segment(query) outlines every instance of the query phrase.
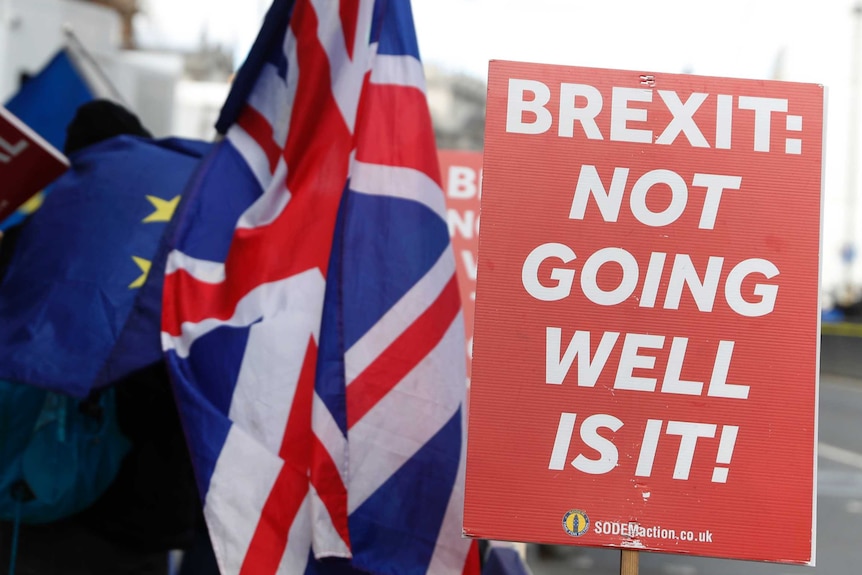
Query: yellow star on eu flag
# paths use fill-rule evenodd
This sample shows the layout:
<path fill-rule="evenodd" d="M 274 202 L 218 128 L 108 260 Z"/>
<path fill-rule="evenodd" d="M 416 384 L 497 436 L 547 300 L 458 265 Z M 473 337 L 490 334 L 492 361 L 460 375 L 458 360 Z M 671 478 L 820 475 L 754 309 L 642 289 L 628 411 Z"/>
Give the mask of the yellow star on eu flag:
<path fill-rule="evenodd" d="M 132 256 L 132 258 L 142 272 L 141 276 L 129 285 L 129 289 L 133 289 L 142 287 L 146 280 L 149 271 L 151 267 L 151 261 L 136 256 Z"/>
<path fill-rule="evenodd" d="M 170 200 L 166 200 L 150 195 L 145 196 L 149 201 L 155 207 L 155 211 L 144 219 L 142 223 L 163 222 L 168 222 L 173 215 L 178 204 L 180 198 L 179 194 Z"/>
<path fill-rule="evenodd" d="M 44 191 L 41 191 L 32 197 L 19 207 L 19 211 L 25 214 L 31 214 L 41 207 L 45 197 Z"/>

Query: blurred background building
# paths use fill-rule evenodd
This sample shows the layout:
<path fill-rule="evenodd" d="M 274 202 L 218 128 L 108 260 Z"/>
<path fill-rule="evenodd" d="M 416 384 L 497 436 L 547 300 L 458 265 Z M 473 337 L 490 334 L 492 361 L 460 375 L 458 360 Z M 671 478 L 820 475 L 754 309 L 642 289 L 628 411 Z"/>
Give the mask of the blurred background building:
<path fill-rule="evenodd" d="M 702 11 L 685 12 L 686 30 L 672 29 L 673 18 L 662 18 L 662 12 L 690 5 L 679 0 L 621 1 L 634 16 L 613 24 L 628 32 L 602 35 L 613 9 L 600 2 L 579 3 L 545 0 L 526 10 L 485 0 L 413 0 L 413 6 L 427 78 L 428 97 L 439 149 L 482 150 L 486 88 L 484 78 L 488 58 L 509 59 L 627 69 L 638 66 L 668 71 L 732 77 L 751 77 L 822 83 L 829 88 L 824 184 L 822 281 L 824 308 L 862 319 L 862 312 L 846 313 L 862 306 L 862 260 L 859 255 L 862 202 L 857 201 L 862 165 L 857 161 L 860 115 L 859 76 L 862 29 L 862 1 L 840 0 L 828 3 L 798 0 L 790 5 L 774 0 L 747 3 L 742 0 L 704 4 Z M 169 135 L 209 139 L 215 136 L 213 124 L 229 89 L 230 76 L 242 62 L 271 0 L 0 0 L 0 101 L 6 101 L 28 76 L 42 68 L 66 41 L 66 30 L 71 31 L 121 96 L 157 137 Z M 630 27 L 639 20 L 654 31 L 654 42 L 644 44 Z M 593 22 L 574 37 L 562 26 L 568 21 Z M 724 21 L 723 27 L 698 28 L 703 19 Z M 736 39 L 731 43 L 714 40 L 719 33 Z M 518 42 L 511 41 L 514 29 L 524 34 Z M 678 49 L 688 37 L 687 50 Z M 491 9 L 496 19 L 486 18 Z"/>
<path fill-rule="evenodd" d="M 214 136 L 213 123 L 228 92 L 229 79 L 234 70 L 233 54 L 226 48 L 209 42 L 203 34 L 197 46 L 187 49 L 141 43 L 136 32 L 135 19 L 145 14 L 140 0 L 0 0 L 0 100 L 5 101 L 16 92 L 24 81 L 42 68 L 57 51 L 73 40 L 127 107 L 135 111 L 155 136 L 171 135 L 209 139 Z"/>
<path fill-rule="evenodd" d="M 28 77 L 40 70 L 67 42 L 69 33 L 98 67 L 126 105 L 137 113 L 155 136 L 176 136 L 210 139 L 215 135 L 213 125 L 228 92 L 230 79 L 248 47 L 235 42 L 228 46 L 210 39 L 212 26 L 190 31 L 198 33 L 196 43 L 177 43 L 158 31 L 166 26 L 158 21 L 157 0 L 0 0 L 0 101 L 6 101 Z M 481 150 L 484 127 L 485 82 L 471 77 L 428 68 L 428 95 L 439 147 L 443 148 Z M 244 7 L 246 27 L 257 27 L 270 3 L 249 1 Z M 182 21 L 182 13 L 178 12 L 177 19 Z"/>
<path fill-rule="evenodd" d="M 426 66 L 426 84 L 429 107 L 432 117 L 438 149 L 483 150 L 485 113 L 486 83 L 471 76 L 455 73 L 448 73 L 435 66 Z"/>

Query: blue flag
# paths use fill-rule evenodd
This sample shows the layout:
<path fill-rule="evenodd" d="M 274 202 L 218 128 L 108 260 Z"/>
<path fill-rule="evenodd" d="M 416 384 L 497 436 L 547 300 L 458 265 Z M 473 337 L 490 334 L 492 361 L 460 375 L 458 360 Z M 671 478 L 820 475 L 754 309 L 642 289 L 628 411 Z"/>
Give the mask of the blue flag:
<path fill-rule="evenodd" d="M 5 107 L 56 148 L 62 150 L 65 142 L 66 128 L 73 118 L 78 107 L 95 98 L 94 92 L 74 64 L 67 50 L 63 49 L 53 56 L 46 66 L 23 84 L 19 91 L 5 103 Z M 22 221 L 29 211 L 24 207 L 1 223 L 0 229 L 5 229 Z"/>
<path fill-rule="evenodd" d="M 145 283 L 140 289 L 127 320 L 97 378 L 94 387 L 99 388 L 109 385 L 164 359 L 160 334 L 161 326 L 162 294 L 167 258 L 172 248 L 168 240 L 178 223 L 177 219 L 172 219 L 165 229 L 155 254 Z M 199 153 L 204 157 L 197 169 L 197 179 L 206 171 L 212 160 L 207 154 L 214 145 L 208 143 L 187 141 L 176 141 L 186 146 L 193 146 L 192 153 Z M 193 176 L 186 186 L 195 189 L 198 180 Z M 182 210 L 182 199 L 176 210 Z"/>
<path fill-rule="evenodd" d="M 94 98 L 92 90 L 74 65 L 66 49 L 58 52 L 42 70 L 25 82 L 17 93 L 6 102 L 5 107 L 19 118 L 56 148 L 62 150 L 66 135 L 66 127 L 72 120 L 78 107 Z"/>
<path fill-rule="evenodd" d="M 185 186 L 209 144 L 178 139 L 152 140 L 123 135 L 80 150 L 71 156 L 72 168 L 56 182 L 43 207 L 30 217 L 22 229 L 0 291 L 0 377 L 83 397 L 91 390 L 128 319 L 140 289 L 144 285 L 160 239 Z"/>
<path fill-rule="evenodd" d="M 519 553 L 512 543 L 491 541 L 489 544 L 484 557 L 484 562 L 482 570 L 482 575 L 530 575 L 531 571 L 527 565 L 525 558 Z"/>

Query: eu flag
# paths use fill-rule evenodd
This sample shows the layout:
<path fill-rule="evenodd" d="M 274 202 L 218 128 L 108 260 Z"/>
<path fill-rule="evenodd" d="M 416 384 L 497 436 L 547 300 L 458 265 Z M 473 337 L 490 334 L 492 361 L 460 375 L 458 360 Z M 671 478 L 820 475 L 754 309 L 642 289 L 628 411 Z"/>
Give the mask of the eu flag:
<path fill-rule="evenodd" d="M 5 103 L 5 107 L 56 148 L 62 151 L 66 135 L 66 127 L 72 120 L 79 106 L 94 99 L 95 92 L 80 69 L 74 64 L 68 48 L 58 51 L 42 69 L 26 81 L 17 92 Z M 21 222 L 33 208 L 20 209 L 0 223 L 0 230 L 8 228 Z"/>
<path fill-rule="evenodd" d="M 90 390 L 126 324 L 140 288 L 144 285 L 161 236 L 185 186 L 210 144 L 180 139 L 153 140 L 123 135 L 83 149 L 71 155 L 72 169 L 56 181 L 43 206 L 24 224 L 0 289 L 0 378 L 26 383 L 82 397 Z"/>

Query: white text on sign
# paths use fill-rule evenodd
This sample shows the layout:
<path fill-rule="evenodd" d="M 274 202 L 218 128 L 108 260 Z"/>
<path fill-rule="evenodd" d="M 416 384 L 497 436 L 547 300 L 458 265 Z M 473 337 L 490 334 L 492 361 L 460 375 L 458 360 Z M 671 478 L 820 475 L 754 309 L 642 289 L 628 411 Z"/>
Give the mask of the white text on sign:
<path fill-rule="evenodd" d="M 13 145 L 2 138 L 0 138 L 0 146 L 4 151 L 6 153 L 0 153 L 0 162 L 7 164 L 10 163 L 13 158 L 25 150 L 29 145 L 27 141 L 22 139 Z"/>
<path fill-rule="evenodd" d="M 638 306 L 645 308 L 655 308 L 659 288 L 665 277 L 668 288 L 663 305 L 664 309 L 679 309 L 683 288 L 687 287 L 700 312 L 712 312 L 725 264 L 725 257 L 710 256 L 701 279 L 689 254 L 675 254 L 667 272 L 668 253 L 652 252 L 641 282 L 641 265 L 629 251 L 619 247 L 606 247 L 588 256 L 581 269 L 580 285 L 583 295 L 593 303 L 604 306 L 618 305 L 633 295 L 638 285 L 642 285 Z M 660 227 L 675 223 L 688 207 L 689 193 L 684 180 L 672 170 L 652 170 L 638 178 L 629 191 L 629 204 L 633 215 L 642 225 Z M 779 270 L 771 261 L 761 258 L 749 258 L 733 264 L 724 281 L 724 299 L 728 306 L 739 315 L 749 317 L 765 316 L 773 311 L 778 291 L 778 285 L 757 283 L 752 291 L 757 301 L 746 300 L 742 294 L 742 283 L 753 274 L 771 279 L 779 275 Z M 522 283 L 526 292 L 539 301 L 557 301 L 571 296 L 576 271 L 570 267 L 554 267 L 549 276 L 555 285 L 543 285 L 539 280 L 539 270 L 544 262 L 554 259 L 568 265 L 578 257 L 566 244 L 550 242 L 535 247 L 526 258 L 522 267 Z M 594 200 L 605 223 L 616 222 L 627 187 L 629 168 L 616 167 L 609 187 L 605 186 L 593 165 L 582 165 L 569 213 L 569 219 L 584 220 L 590 198 Z M 699 229 L 714 229 L 725 190 L 741 190 L 742 178 L 734 176 L 695 173 L 692 185 L 706 190 L 698 225 Z M 670 188 L 673 198 L 661 212 L 651 211 L 647 205 L 648 192 L 658 185 Z M 623 274 L 618 285 L 609 290 L 600 288 L 597 280 L 600 269 L 609 263 L 622 268 Z"/>
<path fill-rule="evenodd" d="M 773 152 L 773 137 L 785 136 L 783 154 L 802 154 L 802 116 L 789 114 L 789 99 L 694 92 L 683 96 L 672 90 L 612 87 L 609 104 L 600 90 L 587 84 L 569 83 L 550 85 L 536 80 L 509 78 L 506 111 L 506 132 L 531 136 L 555 132 L 558 137 L 658 145 L 686 144 L 694 148 L 743 149 L 758 152 Z M 575 297 L 599 306 L 613 306 L 636 300 L 637 307 L 680 310 L 683 298 L 690 297 L 700 313 L 712 313 L 718 300 L 741 317 L 758 318 L 774 312 L 779 291 L 779 267 L 764 257 L 727 258 L 716 254 L 701 255 L 697 262 L 690 253 L 652 252 L 638 255 L 616 244 L 578 255 L 568 242 L 548 241 L 532 249 L 523 260 L 520 279 L 525 292 L 537 301 L 555 302 Z M 690 338 L 647 333 L 603 332 L 592 357 L 589 331 L 575 330 L 567 344 L 561 327 L 546 327 L 545 383 L 560 386 L 569 378 L 580 387 L 594 387 L 601 376 L 616 390 L 702 396 L 747 400 L 749 385 L 727 383 L 735 342 L 721 339 L 714 347 L 711 373 L 691 380 L 681 377 Z M 744 201 L 743 178 L 732 174 L 696 172 L 687 179 L 672 169 L 653 169 L 635 175 L 629 167 L 619 165 L 601 175 L 597 165 L 582 164 L 567 215 L 569 221 L 597 217 L 606 224 L 619 225 L 621 211 L 627 209 L 638 224 L 653 228 L 696 225 L 698 230 L 714 230 L 722 225 L 722 202 Z M 636 475 L 649 477 L 661 433 L 680 436 L 674 479 L 687 479 L 698 439 L 721 441 L 714 482 L 725 482 L 739 427 L 731 424 L 646 420 Z M 611 414 L 592 414 L 582 420 L 579 434 L 574 432 L 576 413 L 562 412 L 548 469 L 561 470 L 575 435 L 587 447 L 601 454 L 597 460 L 579 454 L 570 465 L 587 474 L 607 474 L 620 464 L 616 444 L 605 435 L 619 431 L 624 422 Z M 599 284 L 600 271 L 607 266 L 621 271 L 613 285 Z M 647 374 L 662 352 L 666 358 L 664 374 Z M 603 374 L 614 351 L 619 357 L 615 373 Z M 649 197 L 658 187 L 670 201 L 648 202 Z M 750 128 L 734 135 L 735 122 L 744 121 Z M 696 217 L 682 217 L 693 208 Z M 560 103 L 555 110 L 550 104 L 553 98 Z M 577 373 L 568 374 L 576 362 Z"/>
<path fill-rule="evenodd" d="M 734 142 L 732 137 L 735 114 L 754 114 L 754 140 L 745 144 L 757 152 L 771 152 L 773 115 L 784 115 L 786 133 L 784 154 L 801 154 L 802 140 L 797 135 L 802 129 L 802 116 L 788 114 L 788 99 L 720 94 L 692 93 L 684 102 L 675 91 L 643 88 L 613 87 L 610 105 L 610 128 L 607 136 L 611 141 L 665 145 L 673 144 L 682 134 L 692 147 L 704 148 L 731 149 Z M 579 126 L 578 132 L 593 140 L 604 140 L 606 136 L 600 129 L 596 119 L 605 107 L 604 97 L 598 89 L 587 84 L 565 83 L 554 86 L 559 96 L 559 108 L 553 111 L 548 109 L 553 87 L 535 80 L 510 78 L 508 86 L 506 131 L 510 133 L 541 134 L 548 132 L 556 122 L 558 136 L 571 138 L 576 135 L 575 124 Z M 647 126 L 650 119 L 649 111 L 655 106 L 663 106 L 673 117 L 658 134 Z M 711 107 L 715 118 L 714 125 L 700 126 L 693 115 L 704 106 Z M 660 103 L 653 97 L 657 92 Z"/>
<path fill-rule="evenodd" d="M 720 426 L 710 423 L 667 421 L 648 419 L 645 425 L 634 475 L 640 477 L 652 476 L 655 455 L 664 429 L 664 435 L 679 437 L 677 455 L 672 477 L 676 480 L 688 480 L 697 447 L 700 439 L 714 441 L 717 430 L 721 428 L 718 449 L 712 476 L 712 482 L 725 484 L 739 428 L 731 425 Z M 580 453 L 570 462 L 571 466 L 583 473 L 597 475 L 608 473 L 619 465 L 619 453 L 615 444 L 598 432 L 601 428 L 616 432 L 625 424 L 618 418 L 609 414 L 593 414 L 584 419 L 579 431 L 579 435 L 585 446 L 598 453 L 598 457 L 592 458 Z M 563 412 L 560 416 L 557 432 L 548 468 L 550 470 L 564 470 L 578 414 Z"/>

